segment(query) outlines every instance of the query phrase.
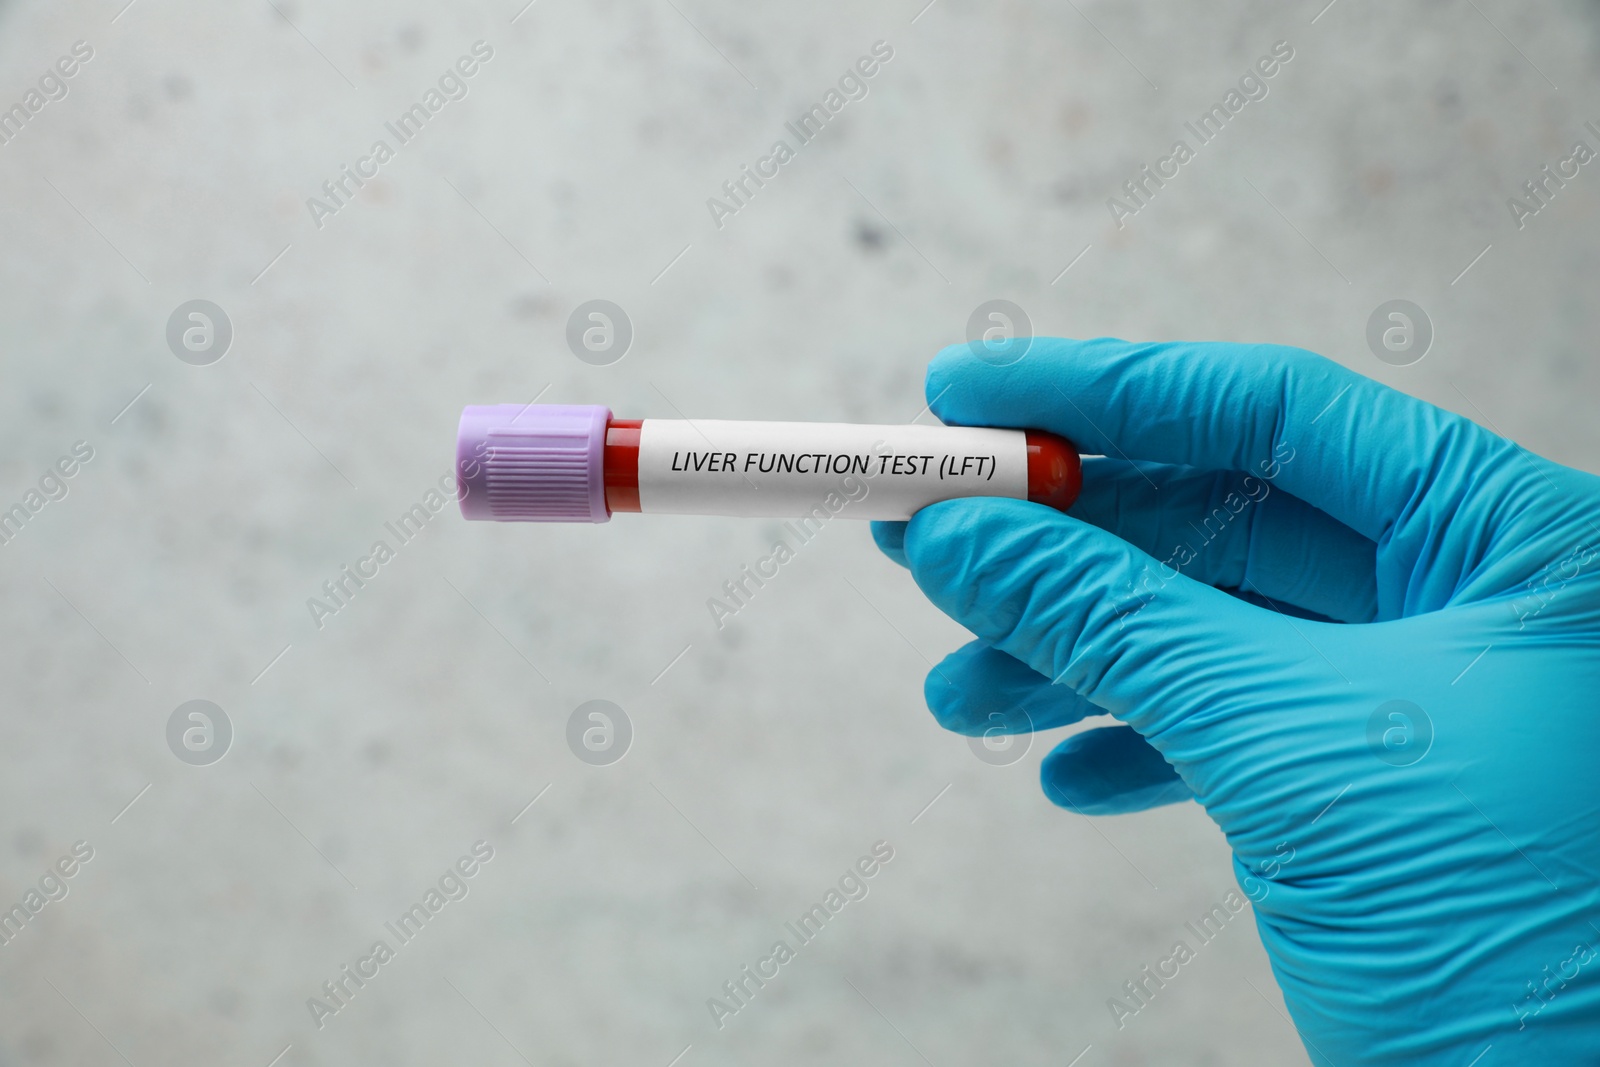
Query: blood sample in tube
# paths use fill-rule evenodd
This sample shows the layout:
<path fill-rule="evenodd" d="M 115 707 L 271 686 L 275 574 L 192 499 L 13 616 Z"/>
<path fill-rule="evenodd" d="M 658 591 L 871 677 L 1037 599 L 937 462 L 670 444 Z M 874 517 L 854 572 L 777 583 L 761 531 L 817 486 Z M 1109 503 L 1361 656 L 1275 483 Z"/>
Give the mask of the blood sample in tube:
<path fill-rule="evenodd" d="M 865 519 L 905 519 L 929 504 L 960 497 L 985 496 L 1025 499 L 1066 511 L 1081 488 L 1081 463 L 1076 449 L 1065 438 L 1044 431 L 974 427 L 711 420 L 617 419 L 603 406 L 501 404 L 465 408 L 457 441 L 458 496 L 464 517 L 504 521 L 605 522 L 616 512 L 798 518 L 818 513 Z"/>

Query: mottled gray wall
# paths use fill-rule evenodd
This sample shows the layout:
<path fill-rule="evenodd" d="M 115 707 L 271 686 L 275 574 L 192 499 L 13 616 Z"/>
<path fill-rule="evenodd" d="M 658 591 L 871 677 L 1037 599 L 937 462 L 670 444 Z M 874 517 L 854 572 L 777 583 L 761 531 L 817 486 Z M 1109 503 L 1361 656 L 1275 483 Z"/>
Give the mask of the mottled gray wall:
<path fill-rule="evenodd" d="M 80 840 L 94 855 L 0 953 L 0 1064 L 421 1064 L 768 1063 L 1244 1064 L 1305 1062 L 1245 913 L 1119 1032 L 1105 1003 L 1235 885 L 1225 842 L 1194 806 L 1091 821 L 1051 808 L 1035 784 L 1045 737 L 1020 762 L 996 768 L 935 727 L 920 701 L 922 674 L 963 638 L 853 524 L 829 527 L 720 632 L 705 605 L 728 577 L 769 550 L 775 523 L 623 516 L 598 528 L 469 525 L 445 511 L 319 630 L 306 602 L 448 472 L 459 407 L 540 396 L 634 415 L 904 421 L 919 413 L 923 364 L 986 299 L 1018 302 L 1038 333 L 1298 343 L 1484 423 L 1559 461 L 1600 470 L 1594 284 L 1600 168 L 1589 166 L 1519 231 L 1505 200 L 1600 118 L 1594 5 L 1477 0 L 1271 4 L 1053 2 L 764 5 L 692 0 L 341 3 L 74 0 L 0 5 L 0 105 L 10 106 L 81 39 L 94 54 L 0 151 L 0 508 L 18 503 L 79 440 L 94 454 L 1 550 L 0 907 L 10 907 Z M 1295 51 L 1269 88 L 1119 229 L 1105 202 L 1279 40 Z M 881 39 L 894 56 L 824 132 L 719 229 L 705 203 Z M 895 858 L 719 1032 L 705 1004 L 880 839 Z M 480 39 L 494 55 L 354 199 L 316 226 L 306 203 Z M 494 858 L 319 1031 L 305 1005 L 481 839 Z M 1367 349 L 1368 315 L 1395 297 L 1418 302 L 1436 331 L 1426 359 L 1394 369 Z M 621 362 L 591 367 L 567 351 L 567 316 L 593 297 L 623 306 L 636 334 Z M 625 759 L 593 768 L 567 747 L 568 715 L 591 698 L 619 704 L 634 729 Z M 224 760 L 192 767 L 168 749 L 168 718 L 194 698 L 221 706 L 235 733 Z M 213 300 L 233 325 L 226 357 L 197 367 L 168 350 L 168 316 L 189 299 Z"/>

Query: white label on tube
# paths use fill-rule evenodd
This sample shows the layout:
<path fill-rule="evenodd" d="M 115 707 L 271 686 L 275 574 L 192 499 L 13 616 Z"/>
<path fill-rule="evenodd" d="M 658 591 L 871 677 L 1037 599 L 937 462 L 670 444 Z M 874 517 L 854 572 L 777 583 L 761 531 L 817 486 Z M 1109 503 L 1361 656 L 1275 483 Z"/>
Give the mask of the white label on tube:
<path fill-rule="evenodd" d="M 638 475 L 641 512 L 783 518 L 842 516 L 861 519 L 904 520 L 926 505 L 955 497 L 994 496 L 1026 499 L 1028 478 L 1025 433 L 1018 430 L 938 426 L 646 419 L 640 431 Z"/>

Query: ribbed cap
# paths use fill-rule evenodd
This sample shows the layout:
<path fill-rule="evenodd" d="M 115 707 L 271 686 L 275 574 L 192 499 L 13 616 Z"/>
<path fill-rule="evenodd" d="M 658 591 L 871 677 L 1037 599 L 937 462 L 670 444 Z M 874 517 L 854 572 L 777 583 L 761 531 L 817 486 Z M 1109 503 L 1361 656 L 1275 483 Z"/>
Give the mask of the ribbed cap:
<path fill-rule="evenodd" d="M 476 520 L 566 522 L 603 522 L 609 519 L 603 485 L 603 451 L 606 428 L 612 413 L 604 406 L 503 404 L 464 407 L 458 431 L 457 454 L 458 496 L 463 517 Z"/>

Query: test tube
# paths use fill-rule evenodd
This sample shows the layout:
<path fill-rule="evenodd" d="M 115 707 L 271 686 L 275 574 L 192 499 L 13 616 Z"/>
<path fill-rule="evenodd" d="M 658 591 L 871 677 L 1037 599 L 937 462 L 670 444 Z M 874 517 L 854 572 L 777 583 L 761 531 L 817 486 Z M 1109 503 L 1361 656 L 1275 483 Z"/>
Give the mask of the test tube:
<path fill-rule="evenodd" d="M 1076 449 L 1065 438 L 1043 431 L 954 426 L 613 418 L 609 408 L 591 405 L 503 404 L 465 407 L 459 425 L 457 445 L 458 500 L 467 519 L 546 522 L 606 522 L 614 512 L 796 518 L 817 514 L 879 520 L 903 520 L 929 504 L 958 497 L 989 496 L 1025 499 L 1066 511 L 1081 488 L 1081 463 Z"/>

